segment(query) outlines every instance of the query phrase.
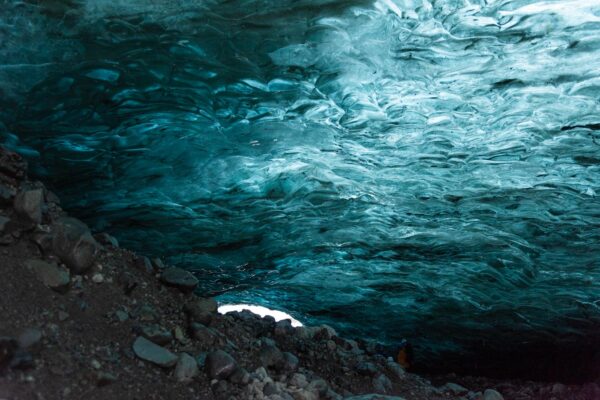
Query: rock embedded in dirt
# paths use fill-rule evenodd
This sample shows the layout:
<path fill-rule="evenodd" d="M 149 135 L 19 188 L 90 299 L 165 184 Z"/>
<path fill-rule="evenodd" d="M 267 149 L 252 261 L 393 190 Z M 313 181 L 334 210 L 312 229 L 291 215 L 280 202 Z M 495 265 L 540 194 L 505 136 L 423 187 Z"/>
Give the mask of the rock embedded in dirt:
<path fill-rule="evenodd" d="M 182 269 L 173 267 L 164 270 L 161 275 L 161 280 L 165 285 L 177 288 L 182 291 L 186 292 L 190 292 L 194 290 L 197 286 L 199 282 L 197 278 L 190 272 Z"/>
<path fill-rule="evenodd" d="M 199 341 L 203 344 L 208 345 L 214 345 L 218 340 L 218 334 L 212 329 L 207 327 L 200 323 L 194 322 L 190 324 L 190 329 L 192 333 L 193 338 Z"/>
<path fill-rule="evenodd" d="M 186 353 L 181 353 L 177 362 L 175 369 L 175 376 L 178 382 L 187 383 L 192 382 L 193 378 L 197 376 L 198 372 L 198 365 L 196 361 L 193 357 Z"/>
<path fill-rule="evenodd" d="M 247 385 L 250 380 L 250 375 L 245 368 L 241 367 L 238 367 L 229 378 L 230 381 L 235 384 L 240 385 Z"/>
<path fill-rule="evenodd" d="M 133 344 L 133 350 L 136 356 L 141 359 L 152 363 L 164 368 L 170 368 L 176 365 L 178 358 L 175 354 L 143 337 L 138 337 Z"/>
<path fill-rule="evenodd" d="M 82 222 L 74 218 L 64 217 L 53 223 L 53 249 L 55 253 L 68 268 L 75 274 L 81 274 L 86 272 L 92 265 L 95 259 L 98 249 L 98 244 L 91 234 L 87 226 Z"/>
<path fill-rule="evenodd" d="M 449 382 L 444 385 L 441 389 L 446 392 L 448 392 L 457 395 L 462 395 L 468 393 L 468 389 L 460 385 L 455 383 Z"/>
<path fill-rule="evenodd" d="M 493 389 L 486 389 L 483 395 L 483 400 L 504 400 L 504 397 L 497 391 Z"/>
<path fill-rule="evenodd" d="M 36 224 L 40 224 L 42 221 L 42 216 L 44 200 L 44 194 L 43 189 L 29 189 L 19 192 L 14 199 L 14 207 L 16 212 L 21 216 Z"/>
<path fill-rule="evenodd" d="M 65 293 L 68 291 L 70 284 L 70 275 L 69 270 L 54 263 L 50 263 L 40 260 L 33 259 L 25 262 L 26 266 L 32 270 L 40 281 L 46 286 L 60 293 Z"/>
<path fill-rule="evenodd" d="M 117 379 L 116 376 L 110 373 L 106 372 L 98 372 L 96 376 L 96 385 L 99 387 L 106 386 L 116 382 Z"/>
<path fill-rule="evenodd" d="M 226 352 L 222 350 L 218 350 L 208 354 L 206 360 L 206 366 L 209 377 L 215 379 L 226 379 L 231 376 L 237 367 L 237 364 L 234 358 Z"/>

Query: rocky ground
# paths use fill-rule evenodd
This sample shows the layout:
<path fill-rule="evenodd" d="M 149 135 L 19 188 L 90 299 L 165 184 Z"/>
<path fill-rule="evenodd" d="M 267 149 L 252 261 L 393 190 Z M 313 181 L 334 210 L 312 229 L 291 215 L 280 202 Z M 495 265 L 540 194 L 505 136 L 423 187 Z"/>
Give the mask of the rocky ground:
<path fill-rule="evenodd" d="M 120 248 L 114 237 L 101 233 L 93 235 L 83 223 L 69 216 L 61 209 L 59 199 L 42 184 L 27 180 L 26 164 L 18 155 L 0 148 L 0 399 L 270 399 L 275 400 L 358 399 L 600 399 L 600 388 L 594 383 L 581 386 L 526 382 L 498 382 L 483 378 L 457 377 L 437 377 L 438 385 L 408 372 L 394 359 L 378 354 L 377 345 L 340 338 L 330 326 L 293 328 L 289 321 L 276 322 L 270 317 L 263 318 L 247 312 L 218 315 L 216 302 L 194 291 L 198 283 L 197 278 L 187 272 Z"/>

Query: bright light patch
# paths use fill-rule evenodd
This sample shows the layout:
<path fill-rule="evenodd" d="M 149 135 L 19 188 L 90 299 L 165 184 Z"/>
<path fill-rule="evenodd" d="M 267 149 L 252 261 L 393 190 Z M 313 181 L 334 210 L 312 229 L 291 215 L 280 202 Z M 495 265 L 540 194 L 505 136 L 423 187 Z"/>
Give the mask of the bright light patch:
<path fill-rule="evenodd" d="M 304 325 L 290 315 L 284 312 L 270 309 L 262 306 L 245 304 L 227 304 L 219 307 L 218 310 L 219 313 L 224 314 L 231 312 L 247 310 L 262 317 L 269 315 L 273 317 L 277 321 L 285 320 L 290 318 L 292 326 L 297 327 Z"/>

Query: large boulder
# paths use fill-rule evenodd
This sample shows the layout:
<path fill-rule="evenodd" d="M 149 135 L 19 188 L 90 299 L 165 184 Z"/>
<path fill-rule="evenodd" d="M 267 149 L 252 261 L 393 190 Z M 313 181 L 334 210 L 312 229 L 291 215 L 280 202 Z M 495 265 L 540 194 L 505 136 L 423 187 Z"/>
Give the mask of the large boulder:
<path fill-rule="evenodd" d="M 87 271 L 92 265 L 95 259 L 99 247 L 86 225 L 82 222 L 74 218 L 64 217 L 56 221 L 53 226 L 53 240 L 52 247 L 54 252 L 71 271 L 76 274 L 81 274 Z"/>

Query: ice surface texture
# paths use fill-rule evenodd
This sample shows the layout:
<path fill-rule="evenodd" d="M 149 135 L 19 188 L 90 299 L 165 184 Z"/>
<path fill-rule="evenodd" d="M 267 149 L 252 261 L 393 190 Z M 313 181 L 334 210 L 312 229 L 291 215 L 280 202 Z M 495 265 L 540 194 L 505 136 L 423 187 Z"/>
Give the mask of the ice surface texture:
<path fill-rule="evenodd" d="M 4 1 L 0 2 L 0 129 L 4 142 L 30 156 L 38 174 L 54 184 L 68 207 L 96 228 L 113 233 L 127 246 L 166 257 L 170 262 L 199 272 L 204 290 L 230 301 L 257 303 L 289 311 L 305 323 L 328 322 L 348 333 L 394 342 L 404 336 L 413 341 L 422 357 L 431 359 L 445 351 L 464 353 L 478 346 L 501 348 L 515 338 L 522 342 L 585 340 L 599 332 L 600 258 L 600 5 L 592 1 L 475 0 L 295 1 L 145 1 Z"/>

